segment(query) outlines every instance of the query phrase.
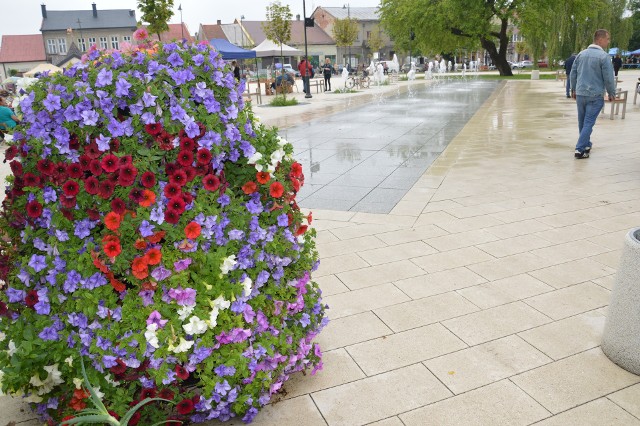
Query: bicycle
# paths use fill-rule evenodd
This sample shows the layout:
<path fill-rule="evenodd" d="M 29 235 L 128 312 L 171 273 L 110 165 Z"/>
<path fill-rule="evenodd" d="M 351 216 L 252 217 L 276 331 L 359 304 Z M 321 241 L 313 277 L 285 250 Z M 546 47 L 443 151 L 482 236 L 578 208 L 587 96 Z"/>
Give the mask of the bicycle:
<path fill-rule="evenodd" d="M 366 72 L 359 76 L 351 76 L 346 80 L 345 84 L 348 89 L 352 89 L 355 87 L 365 88 L 369 88 L 370 84 L 370 78 Z"/>

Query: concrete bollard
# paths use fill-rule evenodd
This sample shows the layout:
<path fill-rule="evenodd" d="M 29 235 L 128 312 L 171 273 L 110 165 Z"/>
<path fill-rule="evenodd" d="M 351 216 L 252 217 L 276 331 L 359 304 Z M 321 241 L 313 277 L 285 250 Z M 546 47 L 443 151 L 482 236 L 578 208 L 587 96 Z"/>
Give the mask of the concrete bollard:
<path fill-rule="evenodd" d="M 615 282 L 612 293 L 603 335 L 602 349 L 609 359 L 624 369 L 640 376 L 640 228 L 634 228 L 626 236 L 620 265 L 617 271 Z"/>

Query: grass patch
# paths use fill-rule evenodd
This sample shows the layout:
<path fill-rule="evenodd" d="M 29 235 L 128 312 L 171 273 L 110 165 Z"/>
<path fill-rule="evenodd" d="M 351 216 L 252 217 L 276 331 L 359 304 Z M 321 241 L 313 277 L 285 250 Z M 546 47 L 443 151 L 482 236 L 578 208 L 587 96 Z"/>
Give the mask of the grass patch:
<path fill-rule="evenodd" d="M 356 93 L 358 92 L 354 89 L 342 88 L 343 89 L 338 88 L 333 91 L 333 93 L 339 93 L 337 94 L 344 93 Z"/>
<path fill-rule="evenodd" d="M 291 106 L 298 105 L 298 100 L 292 97 L 290 98 L 285 98 L 284 96 L 277 95 L 271 100 L 270 105 L 273 106 Z"/>
<path fill-rule="evenodd" d="M 516 73 L 511 76 L 501 76 L 497 74 L 479 74 L 479 78 L 485 79 L 498 80 L 531 80 L 531 72 Z M 554 73 L 547 74 L 545 73 L 539 73 L 539 80 L 556 80 L 556 74 Z"/>

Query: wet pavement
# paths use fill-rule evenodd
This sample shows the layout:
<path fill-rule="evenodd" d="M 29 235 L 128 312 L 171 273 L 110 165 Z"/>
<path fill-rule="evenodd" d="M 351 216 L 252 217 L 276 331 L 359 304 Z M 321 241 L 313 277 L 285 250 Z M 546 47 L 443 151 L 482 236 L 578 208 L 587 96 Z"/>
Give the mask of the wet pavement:
<path fill-rule="evenodd" d="M 499 84 L 495 81 L 471 79 L 452 79 L 411 86 L 390 96 L 373 91 L 368 96 L 368 103 L 349 107 L 343 112 L 314 119 L 288 129 L 282 129 L 281 134 L 295 147 L 295 156 L 305 171 L 305 184 L 299 195 L 299 205 L 309 208 L 376 213 L 389 213 L 476 112 Z"/>

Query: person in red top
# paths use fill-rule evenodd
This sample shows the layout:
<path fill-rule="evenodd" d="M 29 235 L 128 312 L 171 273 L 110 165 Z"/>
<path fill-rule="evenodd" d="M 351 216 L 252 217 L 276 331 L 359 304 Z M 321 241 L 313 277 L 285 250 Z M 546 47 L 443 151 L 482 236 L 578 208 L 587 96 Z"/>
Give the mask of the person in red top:
<path fill-rule="evenodd" d="M 310 79 L 312 72 L 312 66 L 305 57 L 303 58 L 298 66 L 298 71 L 299 71 L 303 81 L 303 90 L 308 98 L 310 96 Z"/>

